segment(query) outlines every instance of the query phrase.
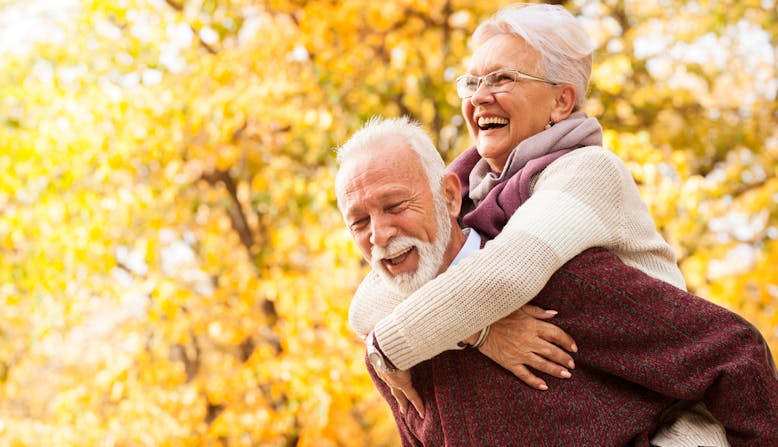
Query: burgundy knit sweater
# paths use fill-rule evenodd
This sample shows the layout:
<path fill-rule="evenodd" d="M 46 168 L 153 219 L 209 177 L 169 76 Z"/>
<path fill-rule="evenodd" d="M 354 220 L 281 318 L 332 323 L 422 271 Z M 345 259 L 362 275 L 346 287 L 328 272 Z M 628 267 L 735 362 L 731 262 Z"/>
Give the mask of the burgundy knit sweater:
<path fill-rule="evenodd" d="M 590 249 L 574 258 L 552 276 L 550 282 L 531 303 L 560 311 L 553 322 L 573 336 L 579 347 L 572 379 L 557 379 L 546 375 L 548 391 L 534 390 L 476 350 L 447 351 L 411 369 L 414 385 L 424 400 L 426 417 L 422 420 L 414 410 L 402 415 L 388 389 L 367 365 L 377 387 L 392 408 L 405 446 L 648 446 L 650 437 L 659 424 L 662 412 L 682 400 L 703 401 L 714 416 L 725 425 L 731 446 L 778 446 L 778 376 L 768 348 L 758 330 L 737 315 L 623 264 L 616 256 L 602 249 Z"/>

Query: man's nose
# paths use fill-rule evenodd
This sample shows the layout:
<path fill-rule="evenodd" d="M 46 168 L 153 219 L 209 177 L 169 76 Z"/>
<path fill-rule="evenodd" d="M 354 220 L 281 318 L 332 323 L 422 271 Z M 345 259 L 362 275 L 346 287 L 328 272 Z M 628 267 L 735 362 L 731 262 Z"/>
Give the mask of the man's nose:
<path fill-rule="evenodd" d="M 391 239 L 396 235 L 397 231 L 391 219 L 382 215 L 382 217 L 371 218 L 371 230 L 370 243 L 375 246 L 384 247 L 388 244 Z"/>

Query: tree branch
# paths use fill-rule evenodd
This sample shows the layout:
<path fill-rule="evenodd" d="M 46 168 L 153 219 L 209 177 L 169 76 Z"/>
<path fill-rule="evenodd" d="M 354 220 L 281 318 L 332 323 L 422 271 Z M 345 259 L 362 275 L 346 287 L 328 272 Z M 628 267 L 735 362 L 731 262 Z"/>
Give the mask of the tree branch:
<path fill-rule="evenodd" d="M 227 171 L 223 170 L 216 170 L 202 175 L 202 179 L 213 185 L 220 183 L 224 184 L 230 199 L 231 205 L 228 209 L 233 229 L 238 233 L 241 242 L 248 252 L 252 253 L 255 243 L 255 237 L 249 225 L 241 204 L 238 198 L 237 185 Z"/>

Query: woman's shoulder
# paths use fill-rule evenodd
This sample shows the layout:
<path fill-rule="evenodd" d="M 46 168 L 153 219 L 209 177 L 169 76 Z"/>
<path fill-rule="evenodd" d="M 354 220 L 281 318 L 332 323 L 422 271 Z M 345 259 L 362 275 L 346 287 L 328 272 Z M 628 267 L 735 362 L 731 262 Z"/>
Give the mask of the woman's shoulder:
<path fill-rule="evenodd" d="M 625 163 L 613 152 L 601 146 L 586 146 L 571 151 L 555 161 L 572 162 L 589 162 L 612 163 L 622 165 Z"/>
<path fill-rule="evenodd" d="M 573 150 L 551 163 L 546 170 L 549 174 L 564 171 L 574 173 L 578 176 L 584 175 L 585 176 L 590 175 L 610 177 L 614 176 L 621 177 L 632 178 L 625 163 L 615 154 L 609 150 L 601 146 L 587 146 Z"/>
<path fill-rule="evenodd" d="M 622 190 L 633 187 L 634 181 L 631 174 L 626 165 L 616 154 L 600 146 L 586 146 L 572 151 L 559 158 L 550 164 L 534 178 L 532 187 L 533 193 L 541 189 L 557 189 L 566 190 L 571 189 L 579 191 L 589 189 L 587 185 L 600 192 L 602 184 L 619 185 L 618 189 Z"/>

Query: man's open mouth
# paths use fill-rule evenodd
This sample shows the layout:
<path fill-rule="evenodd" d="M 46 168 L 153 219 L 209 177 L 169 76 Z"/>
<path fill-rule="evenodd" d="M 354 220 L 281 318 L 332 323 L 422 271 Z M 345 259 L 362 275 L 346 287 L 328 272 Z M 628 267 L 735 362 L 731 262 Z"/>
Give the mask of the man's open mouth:
<path fill-rule="evenodd" d="M 390 265 L 395 266 L 401 264 L 415 248 L 412 246 L 405 249 L 401 252 L 391 257 L 386 257 L 381 261 Z"/>
<path fill-rule="evenodd" d="M 479 117 L 477 123 L 480 130 L 486 130 L 503 127 L 509 123 L 508 119 L 500 117 Z"/>

